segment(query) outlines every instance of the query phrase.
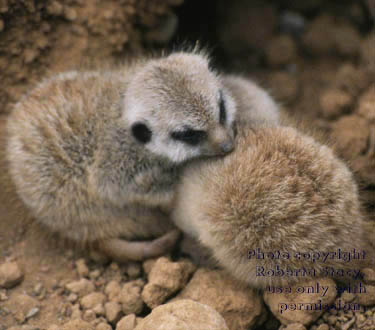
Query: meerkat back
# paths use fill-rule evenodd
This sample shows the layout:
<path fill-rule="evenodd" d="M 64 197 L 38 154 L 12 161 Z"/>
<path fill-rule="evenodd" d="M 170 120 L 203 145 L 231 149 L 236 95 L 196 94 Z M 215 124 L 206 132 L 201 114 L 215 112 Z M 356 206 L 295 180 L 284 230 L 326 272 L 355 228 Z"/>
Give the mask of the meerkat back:
<path fill-rule="evenodd" d="M 6 154 L 9 165 L 9 171 L 18 195 L 39 223 L 72 241 L 97 245 L 120 261 L 127 258 L 127 249 L 131 259 L 139 260 L 164 253 L 178 237 L 178 232 L 170 221 L 168 214 L 181 168 L 192 159 L 211 156 L 223 156 L 233 150 L 235 105 L 216 72 L 209 68 L 209 59 L 204 54 L 179 52 L 162 57 L 140 59 L 132 66 L 126 66 L 110 71 L 75 71 L 57 75 L 39 84 L 20 100 L 9 117 L 7 125 L 7 147 Z M 150 245 L 145 241 L 162 236 L 163 240 Z"/>
<path fill-rule="evenodd" d="M 267 91 L 262 88 L 253 81 L 236 75 L 227 75 L 223 77 L 223 82 L 226 88 L 231 92 L 232 96 L 236 102 L 237 112 L 236 120 L 241 123 L 246 123 L 250 125 L 260 125 L 258 124 L 277 125 L 280 123 L 280 110 L 274 99 L 269 95 Z"/>
<path fill-rule="evenodd" d="M 217 261 L 238 279 L 255 287 L 292 283 L 315 274 L 319 276 L 327 267 L 344 269 L 364 267 L 368 259 L 346 262 L 337 258 L 326 260 L 321 259 L 313 261 L 300 257 L 305 252 L 337 252 L 339 247 L 342 251 L 349 252 L 355 250 L 360 253 L 367 248 L 364 238 L 364 223 L 360 210 L 357 188 L 352 175 L 343 162 L 336 158 L 328 147 L 322 145 L 291 127 L 272 126 L 240 127 L 235 151 L 223 159 L 207 162 L 196 162 L 187 169 L 180 185 L 173 218 L 179 227 L 197 238 L 204 246 L 209 247 Z M 286 275 L 287 269 L 294 270 L 312 269 L 303 278 L 296 275 Z M 279 252 L 289 254 L 290 258 L 271 258 L 269 253 Z M 266 276 L 272 272 L 279 274 L 278 270 L 283 271 L 285 276 Z"/>

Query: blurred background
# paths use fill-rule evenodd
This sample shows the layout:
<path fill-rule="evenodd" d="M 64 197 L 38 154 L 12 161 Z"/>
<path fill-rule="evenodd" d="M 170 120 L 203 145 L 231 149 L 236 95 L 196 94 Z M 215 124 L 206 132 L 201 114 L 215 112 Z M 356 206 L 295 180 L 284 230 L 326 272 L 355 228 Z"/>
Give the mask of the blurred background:
<path fill-rule="evenodd" d="M 375 39 L 374 24 L 375 0 L 236 0 L 232 1 L 218 0 L 201 1 L 193 0 L 0 0 L 0 113 L 7 113 L 29 86 L 49 74 L 74 68 L 90 61 L 108 63 L 155 49 L 180 49 L 197 43 L 209 49 L 218 68 L 251 77 L 268 89 L 285 109 L 310 121 L 312 126 L 324 131 L 337 142 L 336 148 L 339 155 L 346 159 L 355 172 L 362 189 L 362 195 L 367 207 L 372 210 L 375 204 L 375 85 Z"/>

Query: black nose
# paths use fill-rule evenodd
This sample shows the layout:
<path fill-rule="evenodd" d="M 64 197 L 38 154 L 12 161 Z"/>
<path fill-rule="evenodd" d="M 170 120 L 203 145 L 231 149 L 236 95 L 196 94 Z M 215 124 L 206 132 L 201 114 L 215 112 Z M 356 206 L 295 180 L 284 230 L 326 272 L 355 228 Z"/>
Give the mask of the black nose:
<path fill-rule="evenodd" d="M 234 150 L 234 144 L 232 140 L 227 140 L 229 141 L 226 141 L 220 144 L 220 150 L 224 153 L 228 153 Z"/>

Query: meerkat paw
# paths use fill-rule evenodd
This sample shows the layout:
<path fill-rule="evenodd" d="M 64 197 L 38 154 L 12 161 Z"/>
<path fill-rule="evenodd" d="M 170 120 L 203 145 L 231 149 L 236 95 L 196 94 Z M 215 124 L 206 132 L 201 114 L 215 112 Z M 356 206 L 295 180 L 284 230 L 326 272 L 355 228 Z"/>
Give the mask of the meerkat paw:
<path fill-rule="evenodd" d="M 150 241 L 128 241 L 123 239 L 115 238 L 104 241 L 99 244 L 99 252 L 103 253 L 112 259 L 119 262 L 125 262 L 130 260 L 139 261 L 160 256 L 166 253 L 172 249 L 176 243 L 180 235 L 180 231 L 177 228 L 168 232 L 162 236 Z"/>

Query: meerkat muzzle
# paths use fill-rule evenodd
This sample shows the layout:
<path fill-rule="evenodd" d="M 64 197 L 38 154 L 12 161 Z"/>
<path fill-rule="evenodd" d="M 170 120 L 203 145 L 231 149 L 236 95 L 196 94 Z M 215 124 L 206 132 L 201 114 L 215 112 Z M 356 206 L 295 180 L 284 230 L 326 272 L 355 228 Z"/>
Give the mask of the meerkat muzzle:
<path fill-rule="evenodd" d="M 215 151 L 219 154 L 225 154 L 229 153 L 234 150 L 234 142 L 233 138 L 225 129 L 219 128 L 212 133 L 210 140 L 211 144 L 211 145 Z"/>
<path fill-rule="evenodd" d="M 232 140 L 228 140 L 230 141 L 226 141 L 220 144 L 219 147 L 222 152 L 226 154 L 227 153 L 232 152 L 234 149 L 234 144 Z"/>

